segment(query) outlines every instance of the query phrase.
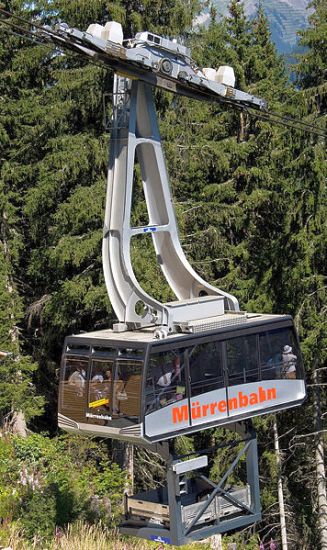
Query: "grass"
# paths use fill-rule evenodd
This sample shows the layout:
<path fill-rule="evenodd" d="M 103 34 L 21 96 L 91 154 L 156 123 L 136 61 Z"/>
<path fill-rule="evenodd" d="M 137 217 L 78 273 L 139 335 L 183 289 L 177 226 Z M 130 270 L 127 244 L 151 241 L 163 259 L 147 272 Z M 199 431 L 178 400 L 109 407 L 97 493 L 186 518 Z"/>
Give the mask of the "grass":
<path fill-rule="evenodd" d="M 63 532 L 61 537 L 49 542 L 41 539 L 36 539 L 30 542 L 25 539 L 24 533 L 13 526 L 8 538 L 8 546 L 13 550 L 156 550 L 160 547 L 160 543 L 154 543 L 141 539 L 129 537 L 121 537 L 115 530 L 111 530 L 101 525 L 90 525 L 78 522 L 73 525 L 71 525 Z M 207 544 L 195 543 L 178 548 L 181 550 L 209 550 L 211 545 Z M 164 546 L 168 550 L 178 547 L 168 546 Z"/>

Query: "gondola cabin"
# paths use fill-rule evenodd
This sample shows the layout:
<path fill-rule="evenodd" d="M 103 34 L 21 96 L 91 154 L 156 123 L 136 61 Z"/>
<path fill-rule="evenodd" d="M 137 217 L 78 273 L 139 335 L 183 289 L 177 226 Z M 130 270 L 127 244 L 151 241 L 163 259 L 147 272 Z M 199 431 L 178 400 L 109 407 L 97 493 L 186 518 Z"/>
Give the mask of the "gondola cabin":
<path fill-rule="evenodd" d="M 174 334 L 163 340 L 154 339 L 154 328 L 137 331 L 119 333 L 105 330 L 66 337 L 61 369 L 59 399 L 59 426 L 67 431 L 78 432 L 88 435 L 121 439 L 141 444 L 155 442 L 267 413 L 282 410 L 302 403 L 306 395 L 302 359 L 296 334 L 291 317 L 279 315 L 251 314 L 242 317 L 238 325 L 222 326 L 214 330 L 189 334 Z"/>

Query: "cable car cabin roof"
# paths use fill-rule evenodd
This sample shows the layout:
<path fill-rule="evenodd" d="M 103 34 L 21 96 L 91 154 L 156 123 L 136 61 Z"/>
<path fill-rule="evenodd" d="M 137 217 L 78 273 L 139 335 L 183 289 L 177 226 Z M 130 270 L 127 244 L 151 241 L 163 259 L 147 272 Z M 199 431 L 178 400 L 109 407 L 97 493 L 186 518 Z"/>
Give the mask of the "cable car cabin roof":
<path fill-rule="evenodd" d="M 95 331 L 68 336 L 66 342 L 80 341 L 86 339 L 94 340 L 94 343 L 106 342 L 109 338 L 112 343 L 117 342 L 117 346 L 121 342 L 127 341 L 148 344 L 160 344 L 167 343 L 173 340 L 179 340 L 187 338 L 194 338 L 199 336 L 209 335 L 213 333 L 217 334 L 228 333 L 230 338 L 232 332 L 239 329 L 252 328 L 269 323 L 276 323 L 284 321 L 291 321 L 292 317 L 288 315 L 278 315 L 268 314 L 248 313 L 244 314 L 231 312 L 212 319 L 203 319 L 199 322 L 194 322 L 195 331 L 169 334 L 165 340 L 156 340 L 155 335 L 156 327 L 151 327 L 133 331 L 116 332 L 110 329 Z"/>
<path fill-rule="evenodd" d="M 286 315 L 242 314 L 236 324 L 230 325 L 229 315 L 220 317 L 221 326 L 191 334 L 173 334 L 162 340 L 154 339 L 155 328 L 118 333 L 109 329 L 66 337 L 61 371 L 59 395 L 59 425 L 65 430 L 84 434 L 125 440 L 145 445 L 212 427 L 229 424 L 261 414 L 285 409 L 302 403 L 306 395 L 302 362 L 298 341 L 291 317 Z"/>

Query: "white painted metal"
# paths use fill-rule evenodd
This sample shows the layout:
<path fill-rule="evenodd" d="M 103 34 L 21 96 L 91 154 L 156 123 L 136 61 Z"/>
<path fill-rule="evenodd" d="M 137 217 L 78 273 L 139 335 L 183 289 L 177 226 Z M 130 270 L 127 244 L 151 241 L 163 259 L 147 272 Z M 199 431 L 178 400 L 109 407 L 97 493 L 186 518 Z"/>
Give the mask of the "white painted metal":
<path fill-rule="evenodd" d="M 117 43 L 122 45 L 123 41 L 123 31 L 122 26 L 119 22 L 111 21 L 106 23 L 101 34 L 101 38 L 106 41 L 108 40 L 112 42 Z"/>
<path fill-rule="evenodd" d="M 111 141 L 103 246 L 103 265 L 108 294 L 121 326 L 125 325 L 132 328 L 154 324 L 172 331 L 187 320 L 206 318 L 224 314 L 224 310 L 240 310 L 235 297 L 218 289 L 207 283 L 194 271 L 185 256 L 179 241 L 178 230 L 169 186 L 168 177 L 154 105 L 151 87 L 141 82 L 129 80 L 116 76 L 114 84 L 113 104 L 114 108 Z M 140 286 L 134 274 L 131 261 L 130 250 L 132 236 L 141 234 L 151 234 L 158 262 L 168 283 L 179 301 L 184 302 L 162 304 L 147 294 Z M 149 219 L 149 224 L 144 227 L 131 227 L 131 217 L 134 165 L 136 157 L 140 166 Z M 142 303 L 143 310 L 138 309 Z"/>
<path fill-rule="evenodd" d="M 102 37 L 102 32 L 104 31 L 104 27 L 102 25 L 98 24 L 93 24 L 89 25 L 86 31 L 87 33 L 91 35 L 95 38 L 97 38 L 101 39 Z"/>
<path fill-rule="evenodd" d="M 215 80 L 216 80 L 216 82 L 230 87 L 234 87 L 235 85 L 235 76 L 233 68 L 229 66 L 220 66 L 218 69 Z"/>
<path fill-rule="evenodd" d="M 196 458 L 191 459 L 181 462 L 176 462 L 178 463 L 172 465 L 172 468 L 175 473 L 179 475 L 197 469 L 205 467 L 208 465 L 208 457 L 207 455 L 203 455 Z"/>

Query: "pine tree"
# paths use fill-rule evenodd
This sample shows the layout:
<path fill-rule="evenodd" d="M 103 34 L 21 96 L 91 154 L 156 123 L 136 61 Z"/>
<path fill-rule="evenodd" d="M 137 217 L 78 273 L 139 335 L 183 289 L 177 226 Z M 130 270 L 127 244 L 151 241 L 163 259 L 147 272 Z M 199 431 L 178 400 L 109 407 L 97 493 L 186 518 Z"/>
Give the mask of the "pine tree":
<path fill-rule="evenodd" d="M 65 334 L 109 325 L 114 317 L 108 301 L 102 273 L 101 247 L 108 141 L 108 137 L 103 128 L 103 96 L 112 90 L 112 74 L 73 55 L 62 56 L 51 46 L 32 43 L 26 39 L 11 35 L 6 28 L 7 44 L 1 48 L 1 83 L 4 100 L 2 133 L 4 148 L 3 152 L 2 177 L 12 195 L 9 200 L 17 210 L 17 218 L 22 228 L 21 240 L 23 244 L 16 261 L 16 274 L 22 282 L 21 290 L 28 319 L 27 328 L 29 350 L 40 363 L 37 375 L 39 385 L 44 388 L 54 407 L 55 381 L 54 372 Z M 125 35 L 143 28 L 183 36 L 200 4 L 195 0 L 187 4 L 180 2 L 161 2 L 149 11 L 147 3 L 123 2 L 109 5 L 103 1 L 80 2 L 35 2 L 31 4 L 21 2 L 9 3 L 3 6 L 26 19 L 32 18 L 39 24 L 52 24 L 59 19 L 85 30 L 91 22 L 104 23 L 112 17 L 123 22 Z M 148 253 L 141 261 L 139 270 L 148 275 L 146 267 Z"/>
<path fill-rule="evenodd" d="M 292 199 L 295 209 L 289 216 L 288 226 L 294 236 L 290 239 L 292 257 L 288 283 L 292 286 L 292 293 L 297 304 L 297 313 L 296 317 L 302 339 L 308 379 L 314 385 L 308 386 L 309 398 L 304 411 L 303 423 L 298 429 L 300 433 L 295 441 L 306 441 L 308 452 L 311 448 L 315 458 L 313 463 L 310 459 L 310 451 L 303 458 L 303 471 L 309 474 L 306 486 L 312 500 L 313 518 L 311 545 L 324 549 L 327 548 L 327 508 L 325 470 L 324 462 L 325 444 L 323 433 L 323 420 L 326 407 L 326 393 L 320 393 L 320 384 L 326 383 L 326 366 L 327 318 L 325 305 L 326 299 L 326 284 L 325 279 L 327 265 L 326 246 L 327 239 L 326 216 L 327 205 L 325 140 L 321 137 L 305 136 L 300 140 L 294 140 L 293 151 L 295 161 L 291 165 L 296 185 Z M 298 95 L 304 116 L 319 127 L 326 128 L 326 104 L 327 93 L 324 63 L 326 56 L 326 43 L 324 39 L 327 19 L 327 8 L 324 2 L 316 1 L 311 4 L 315 10 L 309 19 L 310 25 L 308 29 L 301 32 L 301 43 L 306 49 L 295 69 L 298 76 L 298 83 L 302 88 Z"/>

